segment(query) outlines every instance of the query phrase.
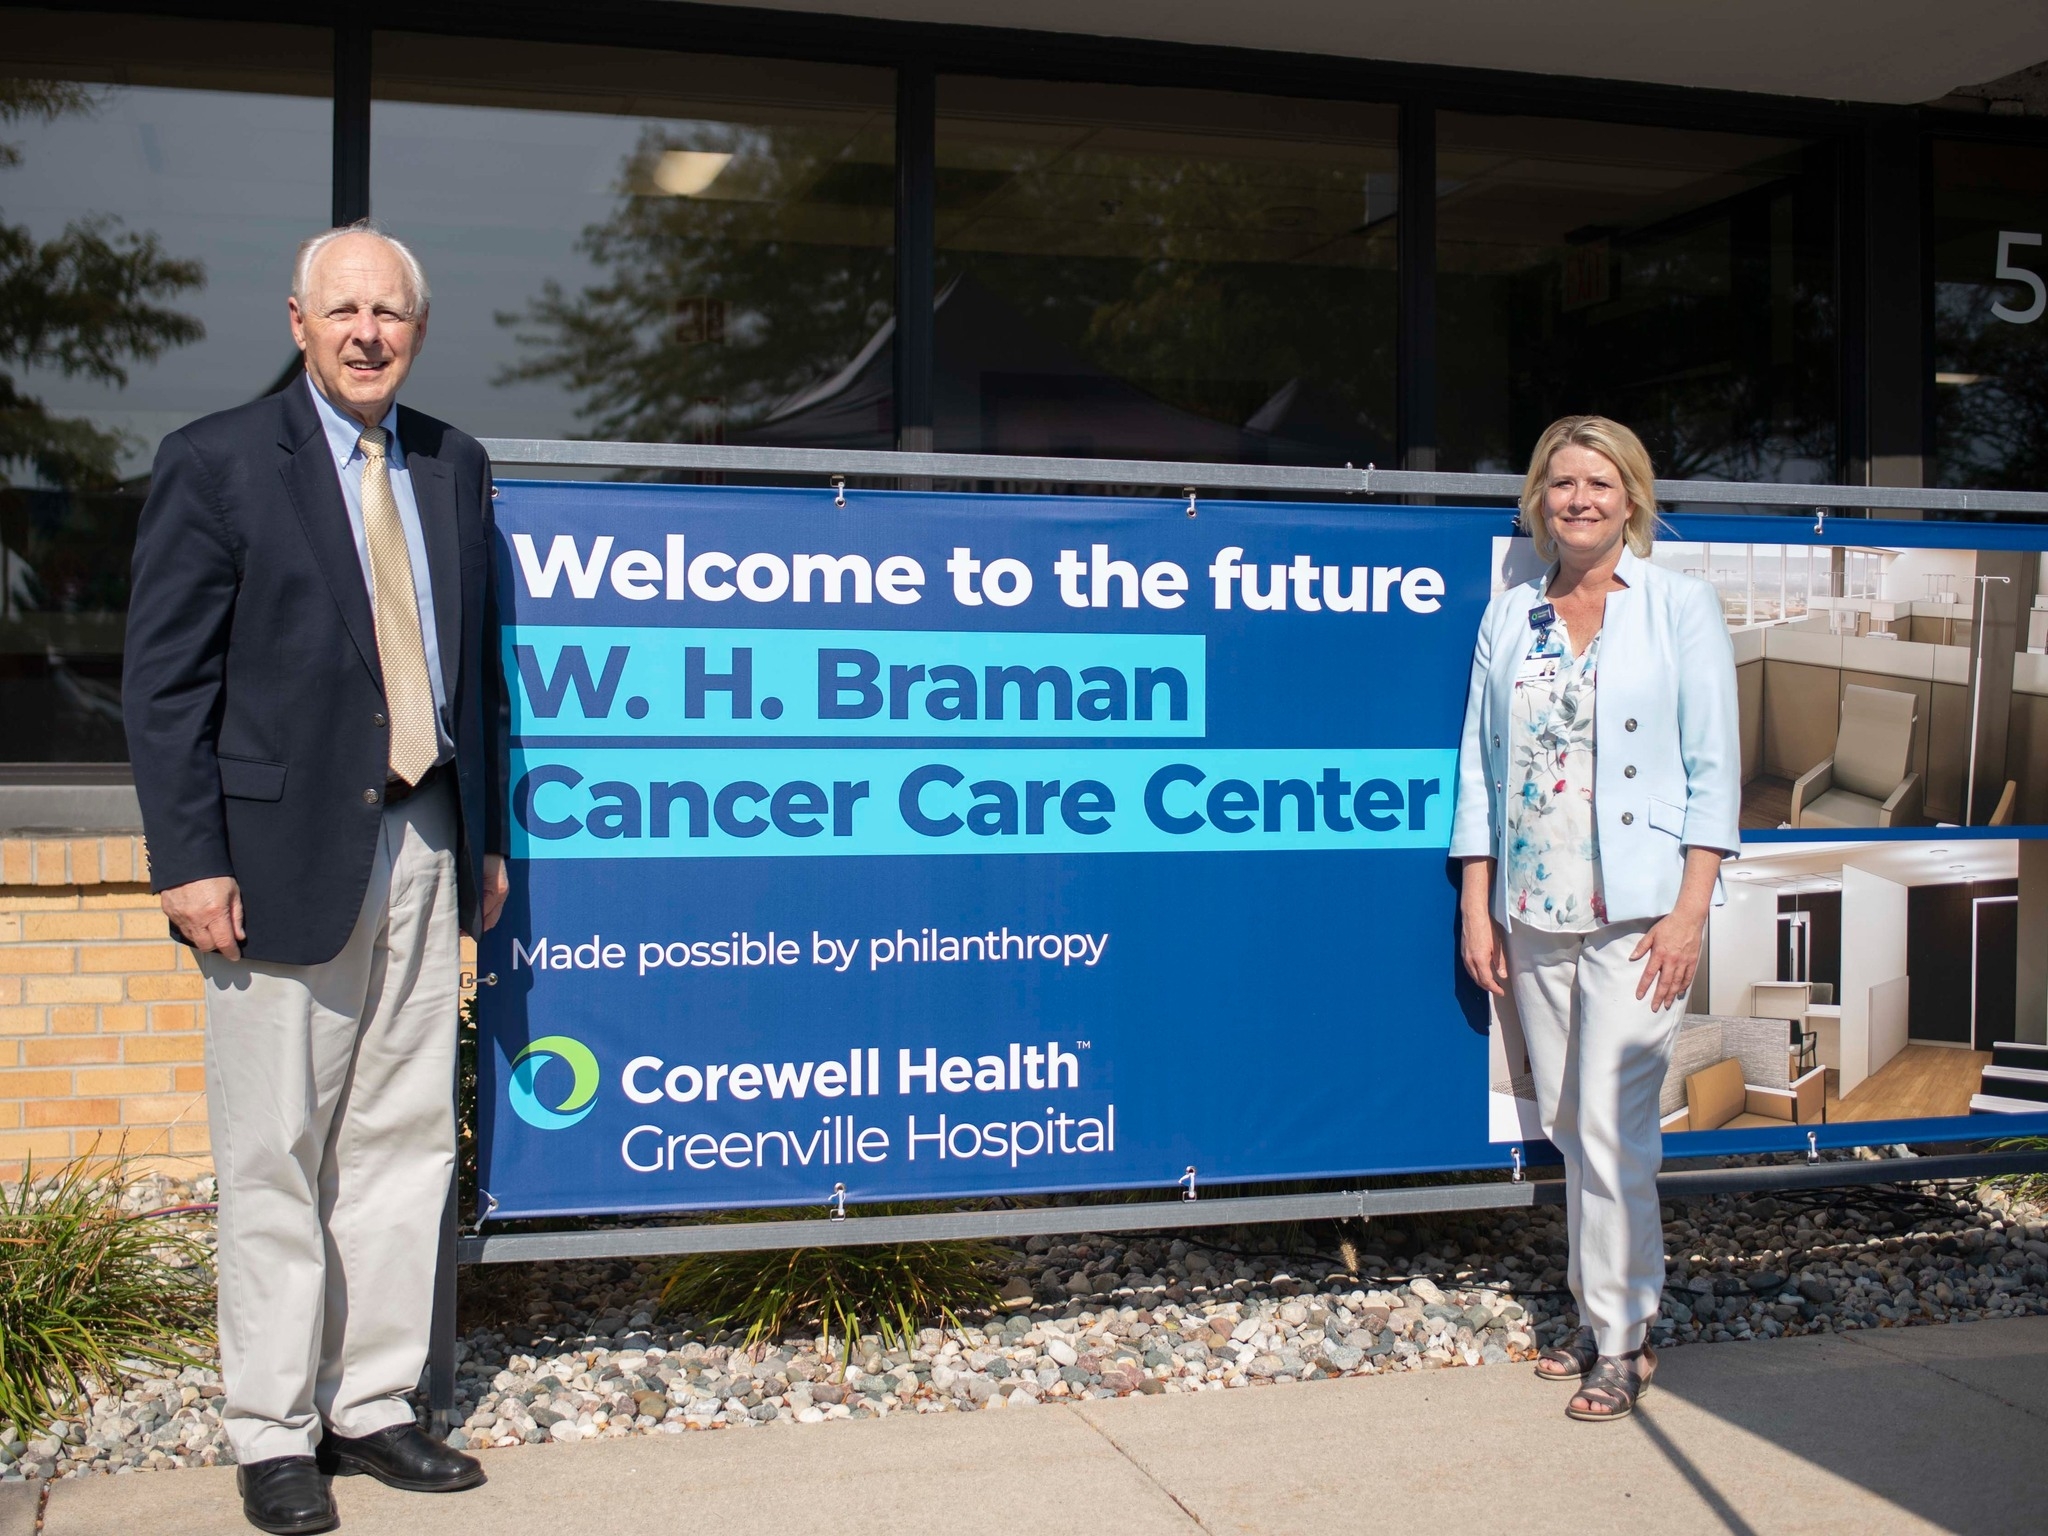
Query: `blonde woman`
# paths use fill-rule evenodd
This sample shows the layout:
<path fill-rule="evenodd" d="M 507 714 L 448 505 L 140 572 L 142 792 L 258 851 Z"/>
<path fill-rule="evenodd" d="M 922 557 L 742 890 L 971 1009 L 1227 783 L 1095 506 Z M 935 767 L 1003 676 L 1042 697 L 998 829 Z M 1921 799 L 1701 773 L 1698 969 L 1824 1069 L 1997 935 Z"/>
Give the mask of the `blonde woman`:
<path fill-rule="evenodd" d="M 1733 655 L 1716 594 L 1704 581 L 1650 564 L 1656 519 L 1653 470 L 1643 444 L 1626 426 L 1583 415 L 1556 421 L 1536 443 L 1521 500 L 1521 524 L 1550 570 L 1493 598 L 1477 636 L 1462 742 L 1451 854 L 1462 861 L 1461 960 L 1474 981 L 1518 1011 L 1535 1080 L 1541 1126 L 1565 1161 L 1570 1286 L 1582 1326 L 1538 1358 L 1537 1374 L 1577 1386 L 1566 1412 L 1594 1422 L 1627 1416 L 1650 1383 L 1657 1362 L 1646 1333 L 1659 1308 L 1665 1262 L 1655 1178 L 1662 1158 L 1658 1102 L 1677 1022 L 1696 970 L 1722 859 L 1738 850 L 1739 744 Z"/>

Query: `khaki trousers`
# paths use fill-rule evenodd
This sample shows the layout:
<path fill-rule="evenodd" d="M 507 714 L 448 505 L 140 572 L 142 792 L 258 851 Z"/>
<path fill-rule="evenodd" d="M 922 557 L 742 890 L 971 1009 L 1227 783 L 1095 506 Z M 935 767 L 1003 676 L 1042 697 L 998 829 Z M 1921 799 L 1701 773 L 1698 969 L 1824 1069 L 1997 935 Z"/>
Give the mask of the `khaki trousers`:
<path fill-rule="evenodd" d="M 240 1462 L 308 1454 L 326 1426 L 353 1438 L 414 1418 L 404 1395 L 417 1386 L 427 1353 L 439 1229 L 456 1155 L 453 1098 L 459 1003 L 459 960 L 453 795 L 443 782 L 388 808 L 362 909 L 345 949 L 327 963 L 299 966 L 199 957 L 207 985 L 206 1075 L 219 1198 L 219 1323 L 227 1435 Z"/>
<path fill-rule="evenodd" d="M 1634 994 L 1647 962 L 1628 958 L 1652 924 L 1645 920 L 1612 924 L 1587 933 L 1552 933 L 1516 924 L 1509 932 L 1509 982 L 1521 1023 L 1535 1083 L 1541 1127 L 1563 1157 L 1566 1177 L 1569 1287 L 1601 1354 L 1624 1354 L 1639 1348 L 1660 1308 L 1665 1266 L 1660 1207 L 1655 1182 L 1662 1161 L 1659 1097 L 1683 1005 L 1658 1012 Z"/>

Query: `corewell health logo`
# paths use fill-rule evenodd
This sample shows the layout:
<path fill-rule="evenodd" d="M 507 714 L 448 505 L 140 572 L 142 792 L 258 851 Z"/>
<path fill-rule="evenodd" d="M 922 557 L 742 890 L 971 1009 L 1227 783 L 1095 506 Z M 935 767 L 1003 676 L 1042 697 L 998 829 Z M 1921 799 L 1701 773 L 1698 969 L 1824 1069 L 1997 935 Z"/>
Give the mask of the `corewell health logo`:
<path fill-rule="evenodd" d="M 555 1034 L 528 1043 L 513 1060 L 506 1087 L 510 1106 L 521 1121 L 539 1130 L 560 1130 L 576 1125 L 592 1111 L 600 1077 L 599 1064 L 588 1046 L 570 1037 Z M 546 1067 L 558 1061 L 570 1072 L 566 1095 L 551 1107 L 544 1100 L 540 1083 Z M 546 1072 L 550 1093 L 562 1092 L 562 1072 Z"/>

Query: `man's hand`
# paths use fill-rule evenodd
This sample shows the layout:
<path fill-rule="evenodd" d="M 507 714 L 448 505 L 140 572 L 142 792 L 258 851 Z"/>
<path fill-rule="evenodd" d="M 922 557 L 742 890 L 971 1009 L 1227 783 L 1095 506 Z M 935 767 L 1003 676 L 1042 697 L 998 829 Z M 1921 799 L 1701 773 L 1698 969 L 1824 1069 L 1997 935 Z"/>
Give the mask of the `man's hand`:
<path fill-rule="evenodd" d="M 483 886 L 481 894 L 482 928 L 487 931 L 495 925 L 509 896 L 510 884 L 507 864 L 504 856 L 487 854 L 483 861 Z"/>
<path fill-rule="evenodd" d="M 242 899 L 237 881 L 231 875 L 204 879 L 164 890 L 159 896 L 162 909 L 181 934 L 200 952 L 217 952 L 233 962 L 241 959 L 240 943 L 245 940 Z"/>

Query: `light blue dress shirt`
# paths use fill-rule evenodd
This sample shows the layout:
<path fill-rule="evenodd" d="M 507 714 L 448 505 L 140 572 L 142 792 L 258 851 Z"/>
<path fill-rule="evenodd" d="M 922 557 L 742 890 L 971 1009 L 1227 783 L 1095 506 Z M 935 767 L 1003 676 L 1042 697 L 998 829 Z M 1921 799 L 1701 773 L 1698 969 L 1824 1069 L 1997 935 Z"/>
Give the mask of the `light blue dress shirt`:
<path fill-rule="evenodd" d="M 423 644 L 435 705 L 438 765 L 452 759 L 454 752 L 448 721 L 448 699 L 440 660 L 431 577 L 420 517 L 397 426 L 395 403 L 380 424 L 386 433 L 388 478 L 406 539 L 412 570 Z M 306 376 L 305 382 L 319 413 L 335 465 L 366 587 L 373 586 L 363 516 L 361 482 L 367 458 L 360 446 L 362 424 L 336 408 Z"/>

